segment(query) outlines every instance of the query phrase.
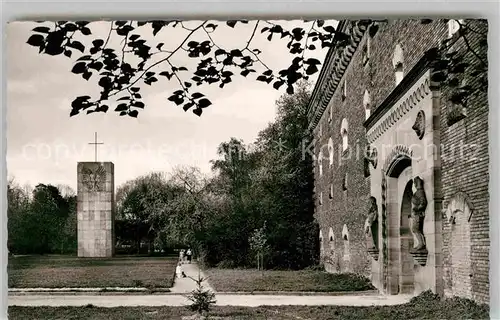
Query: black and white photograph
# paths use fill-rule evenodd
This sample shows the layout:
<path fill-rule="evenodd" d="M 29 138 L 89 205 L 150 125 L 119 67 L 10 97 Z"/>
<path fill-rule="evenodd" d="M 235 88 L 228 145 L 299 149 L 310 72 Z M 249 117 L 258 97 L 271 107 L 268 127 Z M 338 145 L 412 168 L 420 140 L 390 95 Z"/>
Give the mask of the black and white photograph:
<path fill-rule="evenodd" d="M 443 17 L 368 17 L 320 19 L 109 20 L 39 19 L 9 22 L 6 26 L 6 92 L 8 300 L 8 319 L 183 319 L 272 319 L 276 320 L 379 319 L 490 319 L 490 201 L 490 154 L 488 82 L 488 19 Z"/>

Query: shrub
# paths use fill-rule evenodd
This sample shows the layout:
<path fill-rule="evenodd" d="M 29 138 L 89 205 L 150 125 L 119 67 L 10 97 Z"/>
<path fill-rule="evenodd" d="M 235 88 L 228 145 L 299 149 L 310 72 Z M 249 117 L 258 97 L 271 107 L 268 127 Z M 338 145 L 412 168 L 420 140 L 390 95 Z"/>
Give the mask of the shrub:
<path fill-rule="evenodd" d="M 193 279 L 195 278 L 189 277 L 189 278 L 196 282 L 197 286 L 191 293 L 186 296 L 189 300 L 193 302 L 192 304 L 187 306 L 188 310 L 196 312 L 200 315 L 209 313 L 211 309 L 212 305 L 216 303 L 215 294 L 210 290 L 203 287 L 202 283 L 208 279 L 204 278 L 198 275 L 198 279 Z"/>

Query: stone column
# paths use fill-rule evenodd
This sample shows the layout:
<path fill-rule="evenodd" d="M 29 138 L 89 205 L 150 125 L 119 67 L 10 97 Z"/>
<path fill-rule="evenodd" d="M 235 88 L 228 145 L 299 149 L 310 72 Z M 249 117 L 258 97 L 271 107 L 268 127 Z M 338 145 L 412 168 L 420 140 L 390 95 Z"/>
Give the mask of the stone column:
<path fill-rule="evenodd" d="M 114 164 L 111 162 L 79 162 L 77 166 L 77 178 L 78 184 L 77 188 L 78 252 L 78 257 L 112 257 L 114 254 L 115 243 L 114 228 L 114 217 L 115 213 L 114 198 Z"/>

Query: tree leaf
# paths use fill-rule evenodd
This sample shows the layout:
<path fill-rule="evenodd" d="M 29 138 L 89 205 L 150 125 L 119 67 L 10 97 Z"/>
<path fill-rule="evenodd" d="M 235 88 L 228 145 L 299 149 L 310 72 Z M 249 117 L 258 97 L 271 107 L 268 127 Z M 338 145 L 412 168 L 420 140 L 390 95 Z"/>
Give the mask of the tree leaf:
<path fill-rule="evenodd" d="M 40 47 L 43 43 L 44 45 L 45 40 L 44 36 L 37 34 L 30 36 L 30 38 L 26 42 L 32 46 Z"/>
<path fill-rule="evenodd" d="M 205 96 L 204 95 L 204 94 L 197 92 L 194 93 L 190 96 L 194 99 L 198 99 Z"/>
<path fill-rule="evenodd" d="M 92 42 L 93 46 L 98 48 L 103 46 L 104 45 L 104 41 L 101 39 L 97 39 L 93 41 Z"/>
<path fill-rule="evenodd" d="M 87 67 L 85 62 L 79 62 L 75 64 L 72 69 L 71 72 L 76 74 L 80 74 L 86 71 Z"/>
<path fill-rule="evenodd" d="M 124 103 L 121 104 L 120 104 L 116 107 L 115 111 L 124 111 L 128 110 L 128 105 Z"/>
<path fill-rule="evenodd" d="M 39 27 L 35 27 L 32 31 L 43 33 L 48 33 L 50 32 L 50 28 L 49 27 L 45 27 L 41 26 Z"/>
<path fill-rule="evenodd" d="M 133 110 L 128 113 L 128 114 L 130 117 L 137 118 L 138 114 L 138 111 L 137 110 Z"/>
<path fill-rule="evenodd" d="M 87 71 L 84 72 L 82 76 L 84 79 L 88 81 L 92 75 L 92 72 L 91 72 L 87 70 Z"/>
<path fill-rule="evenodd" d="M 87 27 L 84 27 L 80 30 L 83 35 L 89 35 L 91 34 L 91 30 Z"/>
<path fill-rule="evenodd" d="M 201 116 L 203 111 L 201 108 L 195 108 L 194 110 L 193 108 L 193 113 L 198 116 Z"/>
<path fill-rule="evenodd" d="M 201 108 L 205 108 L 211 105 L 212 104 L 211 101 L 205 98 L 198 100 L 198 106 Z"/>
<path fill-rule="evenodd" d="M 82 52 L 83 53 L 85 49 L 85 47 L 81 42 L 77 41 L 73 41 L 69 43 L 68 46 L 78 50 Z"/>

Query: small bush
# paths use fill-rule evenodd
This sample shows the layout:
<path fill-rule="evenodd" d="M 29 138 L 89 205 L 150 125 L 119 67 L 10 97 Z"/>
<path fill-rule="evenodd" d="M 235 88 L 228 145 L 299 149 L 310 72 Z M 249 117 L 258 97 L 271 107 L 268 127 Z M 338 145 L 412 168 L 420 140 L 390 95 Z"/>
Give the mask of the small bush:
<path fill-rule="evenodd" d="M 202 283 L 207 280 L 199 275 L 198 279 L 190 278 L 197 283 L 197 288 L 191 292 L 192 293 L 186 296 L 189 300 L 193 302 L 191 305 L 186 306 L 188 310 L 196 312 L 200 315 L 209 313 L 211 309 L 212 305 L 216 303 L 215 294 L 211 290 L 203 288 Z"/>
<path fill-rule="evenodd" d="M 143 281 L 142 280 L 138 280 L 136 279 L 134 280 L 133 281 L 133 285 L 136 287 L 143 287 L 144 285 Z"/>

